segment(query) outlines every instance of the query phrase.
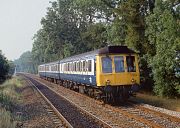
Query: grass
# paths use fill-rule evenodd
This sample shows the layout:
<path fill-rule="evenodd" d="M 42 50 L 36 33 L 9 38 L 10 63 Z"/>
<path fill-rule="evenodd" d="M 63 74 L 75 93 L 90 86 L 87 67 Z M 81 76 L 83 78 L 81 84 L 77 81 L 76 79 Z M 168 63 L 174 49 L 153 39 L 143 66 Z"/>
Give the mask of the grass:
<path fill-rule="evenodd" d="M 166 108 L 167 109 L 180 112 L 180 99 L 172 99 L 164 98 L 152 95 L 153 94 L 141 93 L 137 93 L 136 97 L 131 99 L 133 99 L 133 100 L 145 103 L 158 107 Z"/>
<path fill-rule="evenodd" d="M 1 108 L 0 109 L 0 128 L 15 128 L 16 126 L 16 122 L 13 121 L 11 115 L 12 114 L 8 111 L 5 110 L 7 109 Z"/>
<path fill-rule="evenodd" d="M 19 77 L 15 77 L 11 79 L 6 81 L 6 82 L 1 85 L 0 86 L 0 128 L 14 128 L 16 125 L 16 121 L 19 120 L 19 117 L 15 115 L 14 110 L 16 107 L 19 102 L 20 104 L 20 96 L 16 91 L 16 89 L 21 87 L 23 86 L 22 82 L 23 80 Z"/>

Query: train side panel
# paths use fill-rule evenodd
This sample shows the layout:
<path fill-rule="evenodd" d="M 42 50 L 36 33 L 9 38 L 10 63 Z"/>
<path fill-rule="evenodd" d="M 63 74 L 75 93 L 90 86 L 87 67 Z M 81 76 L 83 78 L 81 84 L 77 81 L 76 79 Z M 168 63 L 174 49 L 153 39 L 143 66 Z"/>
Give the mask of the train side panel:
<path fill-rule="evenodd" d="M 96 84 L 96 77 L 93 75 L 88 75 L 74 74 L 68 74 L 60 73 L 60 76 L 62 80 L 66 80 L 76 82 L 76 83 L 90 85 L 95 86 Z"/>
<path fill-rule="evenodd" d="M 96 85 L 96 76 L 94 72 L 94 59 L 82 59 L 84 60 L 79 60 L 66 62 L 60 63 L 60 79 L 62 80 L 66 80 L 75 82 L 80 84 L 84 84 L 94 86 Z M 90 71 L 87 70 L 89 70 L 87 66 L 86 65 L 84 70 L 83 66 L 83 62 L 89 62 L 87 61 L 91 61 Z M 75 66 L 75 67 L 73 66 L 74 64 Z"/>
<path fill-rule="evenodd" d="M 47 64 L 46 67 L 46 76 L 47 78 L 60 79 L 60 78 L 59 74 L 60 76 L 59 71 L 59 62 L 54 62 L 56 63 Z"/>
<path fill-rule="evenodd" d="M 45 67 L 45 63 L 44 65 L 39 65 L 38 68 L 38 73 L 41 78 L 46 77 Z"/>

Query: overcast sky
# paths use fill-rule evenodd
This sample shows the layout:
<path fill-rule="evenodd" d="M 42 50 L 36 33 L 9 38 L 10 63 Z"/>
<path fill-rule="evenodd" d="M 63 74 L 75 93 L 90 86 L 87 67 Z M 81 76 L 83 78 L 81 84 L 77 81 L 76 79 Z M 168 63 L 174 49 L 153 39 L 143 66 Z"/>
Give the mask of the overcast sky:
<path fill-rule="evenodd" d="M 47 10 L 46 8 L 50 6 L 49 1 L 51 0 L 0 0 L 0 49 L 3 53 L 9 60 L 13 60 L 19 58 L 22 53 L 24 52 L 32 49 L 32 42 L 33 44 L 32 38 L 39 28 L 41 28 L 40 21 L 43 16 L 45 16 Z"/>

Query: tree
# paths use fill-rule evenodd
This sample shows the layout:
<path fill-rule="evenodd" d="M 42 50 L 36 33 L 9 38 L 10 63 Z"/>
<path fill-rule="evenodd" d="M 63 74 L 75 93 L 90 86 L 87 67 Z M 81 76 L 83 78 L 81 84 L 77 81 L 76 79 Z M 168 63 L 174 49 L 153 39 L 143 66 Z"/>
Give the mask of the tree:
<path fill-rule="evenodd" d="M 15 63 L 14 65 L 13 61 L 8 61 L 9 69 L 8 73 L 10 77 L 11 76 L 14 74 L 15 70 Z"/>
<path fill-rule="evenodd" d="M 122 1 L 118 1 L 117 5 L 114 9 L 114 15 L 115 18 L 112 24 L 109 28 L 110 28 L 108 32 L 109 37 L 111 38 L 110 41 L 114 44 L 126 45 L 131 48 L 138 52 L 140 56 L 140 62 L 139 64 L 141 73 L 141 78 L 143 78 L 142 85 L 143 88 L 148 90 L 152 89 L 153 82 L 151 74 L 151 69 L 148 65 L 146 53 L 152 51 L 147 39 L 145 35 L 146 24 L 145 23 L 145 16 L 148 15 L 148 10 L 152 10 L 154 4 L 153 1 L 149 0 L 150 1 L 144 0 L 136 0 L 138 1 L 130 0 L 120 0 Z"/>
<path fill-rule="evenodd" d="M 86 50 L 93 50 L 107 46 L 107 33 L 105 25 L 102 23 L 98 23 L 94 24 L 88 26 L 90 27 L 87 27 L 87 31 L 83 32 L 82 34 L 82 38 L 85 43 L 86 43 L 86 48 L 87 46 Z"/>
<path fill-rule="evenodd" d="M 8 74 L 9 68 L 8 61 L 4 55 L 3 56 L 1 49 L 0 51 L 0 83 L 4 82 L 6 79 Z"/>
<path fill-rule="evenodd" d="M 178 92 L 177 88 L 180 84 L 178 80 L 179 79 L 175 71 L 180 68 L 180 65 L 178 56 L 180 49 L 180 39 L 178 34 L 180 33 L 180 28 L 179 19 L 178 19 L 175 14 L 174 16 L 176 9 L 173 8 L 173 5 L 171 1 L 156 0 L 155 7 L 152 14 L 147 17 L 146 20 L 147 25 L 146 34 L 150 43 L 150 44 L 154 46 L 154 48 L 153 48 L 155 52 L 147 54 L 149 61 L 149 65 L 152 69 L 153 74 L 153 78 L 155 82 L 154 92 L 158 95 L 161 96 L 171 97 L 176 96 Z"/>
<path fill-rule="evenodd" d="M 21 55 L 19 59 L 15 60 L 14 63 L 16 66 L 16 71 L 19 72 L 36 73 L 34 72 L 36 72 L 34 66 L 33 60 L 32 59 L 32 55 L 30 51 L 26 51 L 28 52 L 25 52 Z"/>
<path fill-rule="evenodd" d="M 51 7 L 49 7 L 46 16 L 41 19 L 42 28 L 35 34 L 33 39 L 34 41 L 32 52 L 33 58 L 36 65 L 43 63 L 52 61 L 72 55 L 81 53 L 101 47 L 107 45 L 106 27 L 106 23 L 97 23 L 97 20 L 102 20 L 106 19 L 108 21 L 106 14 L 110 15 L 108 9 L 102 8 L 105 6 L 102 2 L 98 0 L 94 1 L 90 0 L 86 1 L 82 0 L 74 0 L 76 1 L 70 0 L 65 1 L 63 0 L 59 0 L 51 3 Z M 99 13 L 103 14 L 102 17 Z"/>

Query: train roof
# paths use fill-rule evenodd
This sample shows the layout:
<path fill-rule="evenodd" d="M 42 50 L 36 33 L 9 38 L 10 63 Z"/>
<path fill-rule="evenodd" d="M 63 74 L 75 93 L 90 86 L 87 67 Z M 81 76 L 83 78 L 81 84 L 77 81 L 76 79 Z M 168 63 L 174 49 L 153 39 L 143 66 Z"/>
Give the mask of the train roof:
<path fill-rule="evenodd" d="M 59 62 L 60 61 L 55 61 L 53 62 L 52 62 L 41 64 L 38 66 L 49 65 L 54 64 L 58 64 Z"/>
<path fill-rule="evenodd" d="M 136 53 L 136 52 L 130 49 L 126 46 L 108 46 L 106 47 L 92 51 L 80 54 L 65 58 L 61 60 L 56 61 L 42 64 L 39 66 L 46 65 L 56 64 L 60 62 L 76 61 L 82 59 L 90 59 L 95 58 L 96 55 L 109 54 L 132 54 Z"/>
<path fill-rule="evenodd" d="M 95 58 L 96 55 L 107 54 L 131 54 L 136 53 L 136 52 L 130 49 L 126 46 L 108 46 L 100 49 L 96 49 L 98 50 L 88 52 L 73 56 L 66 58 L 61 60 L 60 62 L 64 62 L 76 60 L 81 59 Z"/>
<path fill-rule="evenodd" d="M 109 46 L 99 49 L 98 50 L 98 54 L 117 54 L 130 53 L 136 53 L 134 51 L 130 49 L 126 46 Z"/>

